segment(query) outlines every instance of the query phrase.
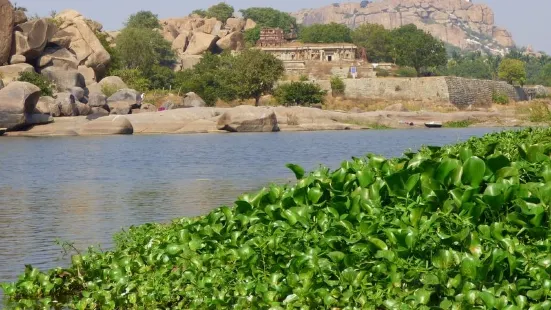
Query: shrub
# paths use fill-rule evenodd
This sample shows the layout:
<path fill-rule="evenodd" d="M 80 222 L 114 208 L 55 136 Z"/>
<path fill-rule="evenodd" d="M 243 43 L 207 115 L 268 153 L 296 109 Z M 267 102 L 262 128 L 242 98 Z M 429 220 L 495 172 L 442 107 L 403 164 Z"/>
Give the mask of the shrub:
<path fill-rule="evenodd" d="M 460 121 L 451 121 L 444 124 L 444 127 L 449 128 L 466 128 L 474 124 L 474 121 L 470 120 L 462 120 Z"/>
<path fill-rule="evenodd" d="M 307 82 L 293 82 L 281 85 L 276 89 L 275 94 L 278 103 L 285 105 L 294 105 L 307 106 L 318 103 L 323 103 L 323 98 L 326 93 L 319 85 Z"/>
<path fill-rule="evenodd" d="M 337 76 L 333 76 L 330 81 L 332 93 L 333 96 L 340 96 L 344 95 L 346 86 L 344 82 L 341 78 Z"/>
<path fill-rule="evenodd" d="M 378 68 L 374 71 L 376 72 L 376 76 L 379 77 L 388 77 L 390 76 L 390 72 L 387 70 Z"/>
<path fill-rule="evenodd" d="M 418 75 L 417 71 L 414 68 L 410 67 L 401 67 L 397 70 L 396 74 L 397 76 L 402 77 L 417 77 Z"/>
<path fill-rule="evenodd" d="M 307 75 L 303 74 L 301 74 L 299 78 L 299 81 L 303 82 L 307 82 L 309 79 Z"/>
<path fill-rule="evenodd" d="M 546 123 L 551 121 L 551 112 L 550 112 L 547 104 L 542 102 L 535 102 L 530 105 L 529 112 L 529 119 L 531 122 L 542 123 Z"/>
<path fill-rule="evenodd" d="M 492 97 L 493 104 L 494 103 L 504 105 L 509 103 L 510 100 L 507 94 L 505 94 L 497 92 L 493 92 Z"/>
<path fill-rule="evenodd" d="M 151 86 L 150 82 L 139 69 L 121 69 L 119 70 L 114 70 L 112 74 L 119 77 L 131 88 L 140 91 L 144 92 L 148 90 Z"/>
<path fill-rule="evenodd" d="M 53 96 L 53 90 L 55 85 L 49 80 L 45 77 L 35 72 L 21 72 L 18 78 L 18 81 L 31 83 L 39 88 L 42 96 Z"/>

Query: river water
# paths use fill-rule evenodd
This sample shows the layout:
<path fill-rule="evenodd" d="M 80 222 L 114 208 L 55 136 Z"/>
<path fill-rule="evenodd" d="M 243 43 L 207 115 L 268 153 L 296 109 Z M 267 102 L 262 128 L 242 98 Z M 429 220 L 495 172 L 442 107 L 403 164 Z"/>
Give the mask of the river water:
<path fill-rule="evenodd" d="M 375 153 L 387 156 L 398 156 L 408 149 L 417 149 L 423 145 L 443 145 L 465 140 L 472 136 L 479 136 L 499 129 L 467 129 L 405 130 L 241 134 L 79 137 L 39 138 L 0 138 L 0 282 L 14 282 L 27 264 L 43 269 L 66 265 L 69 258 L 64 258 L 60 246 L 55 243 L 56 239 L 73 242 L 80 250 L 99 243 L 104 250 L 112 245 L 112 235 L 124 228 L 149 222 L 167 222 L 174 218 L 201 215 L 223 204 L 230 204 L 241 193 L 256 190 L 272 182 L 290 182 L 294 176 L 284 165 L 289 162 L 296 163 L 310 170 L 324 164 L 335 169 L 342 161 L 354 156 L 359 157 L 367 153 Z"/>

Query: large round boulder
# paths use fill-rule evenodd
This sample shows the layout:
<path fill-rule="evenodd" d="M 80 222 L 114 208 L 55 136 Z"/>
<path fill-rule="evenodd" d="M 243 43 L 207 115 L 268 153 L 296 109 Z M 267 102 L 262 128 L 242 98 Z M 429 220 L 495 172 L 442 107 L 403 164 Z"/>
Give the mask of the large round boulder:
<path fill-rule="evenodd" d="M 139 92 L 135 90 L 131 89 L 122 89 L 111 95 L 107 100 L 108 104 L 111 106 L 112 103 L 119 102 L 127 102 L 130 108 L 131 109 L 135 109 L 140 108 L 142 101 L 142 94 Z"/>
<path fill-rule="evenodd" d="M 241 50 L 245 47 L 245 43 L 244 36 L 242 32 L 233 32 L 217 41 L 216 44 L 220 49 L 225 50 L 234 50 L 238 51 Z"/>
<path fill-rule="evenodd" d="M 20 82 L 16 81 L 11 83 L 4 88 L 0 90 L 0 128 L 6 128 L 10 130 L 16 129 L 27 124 L 27 120 L 34 114 L 37 103 L 40 97 L 40 89 L 35 85 L 25 82 Z"/>
<path fill-rule="evenodd" d="M 218 36 L 205 33 L 196 31 L 197 32 L 193 32 L 193 35 L 185 51 L 185 55 L 198 55 L 202 54 L 207 51 L 212 50 L 215 44 L 219 37 Z"/>
<path fill-rule="evenodd" d="M 128 134 L 133 134 L 133 129 L 132 125 L 128 119 L 123 116 L 118 115 L 116 116 L 111 116 L 101 117 L 86 123 L 80 128 L 79 135 L 105 135 Z"/>
<path fill-rule="evenodd" d="M 78 69 L 78 61 L 75 55 L 67 49 L 62 47 L 57 48 L 51 47 L 47 47 L 37 61 L 38 67 L 43 68 L 48 66 L 52 66 L 67 69 Z"/>
<path fill-rule="evenodd" d="M 100 80 L 99 85 L 100 89 L 107 88 L 111 88 L 115 90 L 116 91 L 123 89 L 127 89 L 128 87 L 120 77 L 116 76 L 109 76 Z"/>
<path fill-rule="evenodd" d="M 55 84 L 58 91 L 64 92 L 69 90 L 74 87 L 79 87 L 84 88 L 85 84 L 83 76 L 75 69 L 71 70 L 66 70 L 62 68 L 52 67 L 48 67 L 40 71 L 42 75 L 43 75 Z"/>
<path fill-rule="evenodd" d="M 12 44 L 13 35 L 14 17 L 14 9 L 9 0 L 0 0 L 0 66 L 7 64 L 10 57 L 10 52 Z"/>
<path fill-rule="evenodd" d="M 219 119 L 217 125 L 217 129 L 232 132 L 275 132 L 279 131 L 278 121 L 275 113 L 273 109 L 265 107 L 239 106 L 226 111 Z"/>

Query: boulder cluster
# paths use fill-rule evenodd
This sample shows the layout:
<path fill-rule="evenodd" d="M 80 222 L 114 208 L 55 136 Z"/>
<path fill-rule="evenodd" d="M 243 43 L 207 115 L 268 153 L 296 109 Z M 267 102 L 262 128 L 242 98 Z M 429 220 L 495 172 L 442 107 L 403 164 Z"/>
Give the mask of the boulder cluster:
<path fill-rule="evenodd" d="M 102 30 L 102 25 L 86 18 L 74 10 L 66 10 L 50 18 L 28 19 L 23 11 L 15 9 L 8 0 L 0 0 L 0 128 L 11 130 L 23 129 L 33 125 L 52 122 L 54 117 L 63 117 L 86 116 L 90 119 L 111 115 L 123 115 L 158 111 L 157 106 L 143 102 L 144 95 L 128 87 L 121 78 L 114 76 L 105 77 L 106 69 L 110 62 L 110 56 L 97 36 Z M 223 23 L 215 20 L 190 17 L 177 20 L 163 20 L 163 35 L 171 41 L 181 60 L 188 56 L 198 57 L 209 48 L 231 49 L 240 50 L 243 46 L 243 30 L 252 23 L 238 19 L 230 19 Z M 203 107 L 206 103 L 193 92 L 181 97 L 173 98 L 162 105 L 161 110 L 167 110 L 188 107 Z M 41 96 L 41 90 L 33 84 L 17 81 L 23 72 L 38 73 L 51 82 L 55 92 L 52 96 Z M 111 41 L 116 37 L 116 33 L 105 33 Z M 185 66 L 181 65 L 177 69 L 181 69 Z"/>
<path fill-rule="evenodd" d="M 181 18 L 174 18 L 161 20 L 162 30 L 162 34 L 165 39 L 172 43 L 172 47 L 178 58 L 178 64 L 175 70 L 189 69 L 199 62 L 203 53 L 207 51 L 218 52 L 225 50 L 239 51 L 245 47 L 243 32 L 256 27 L 256 23 L 250 19 L 230 18 L 225 21 L 220 21 L 215 18 L 203 18 L 197 15 L 192 15 Z"/>

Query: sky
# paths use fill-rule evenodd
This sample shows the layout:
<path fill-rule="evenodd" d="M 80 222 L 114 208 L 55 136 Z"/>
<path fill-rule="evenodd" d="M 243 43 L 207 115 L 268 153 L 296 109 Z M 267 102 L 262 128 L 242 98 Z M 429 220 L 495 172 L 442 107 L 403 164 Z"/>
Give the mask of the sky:
<path fill-rule="evenodd" d="M 158 0 L 154 1 L 148 0 L 11 0 L 19 6 L 27 7 L 30 14 L 48 15 L 52 10 L 59 11 L 69 8 L 75 9 L 87 17 L 102 23 L 105 30 L 116 30 L 120 28 L 129 15 L 141 10 L 150 10 L 161 18 L 185 16 L 195 9 L 206 8 L 222 0 L 204 0 L 200 1 L 186 0 Z M 544 51 L 551 54 L 551 0 L 473 0 L 472 2 L 488 4 L 494 11 L 497 25 L 505 28 L 513 33 L 513 37 L 518 46 L 532 45 L 536 51 Z M 302 8 L 316 8 L 338 2 L 350 2 L 338 0 L 226 0 L 228 4 L 234 6 L 237 10 L 254 6 L 272 7 L 284 11 L 295 11 Z"/>

